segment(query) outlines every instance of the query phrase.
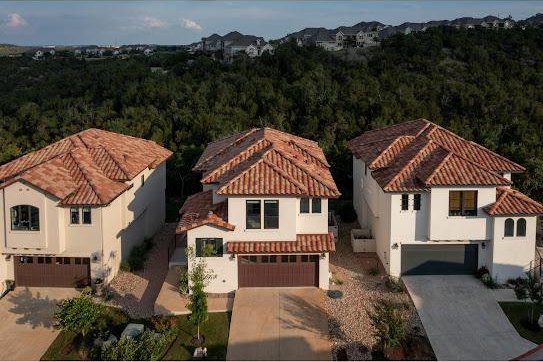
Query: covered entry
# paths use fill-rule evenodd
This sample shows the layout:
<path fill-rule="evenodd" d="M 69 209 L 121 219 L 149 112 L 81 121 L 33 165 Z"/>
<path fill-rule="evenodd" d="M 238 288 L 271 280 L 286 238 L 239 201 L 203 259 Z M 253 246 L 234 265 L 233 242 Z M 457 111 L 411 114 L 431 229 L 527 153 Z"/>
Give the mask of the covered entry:
<path fill-rule="evenodd" d="M 318 286 L 319 255 L 238 255 L 238 284 L 240 288 L 245 287 L 285 287 Z"/>
<path fill-rule="evenodd" d="M 16 286 L 40 287 L 81 287 L 90 285 L 90 258 L 64 257 L 26 256 L 14 256 L 15 280 Z"/>
<path fill-rule="evenodd" d="M 436 245 L 410 245 L 402 244 L 401 267 L 402 275 L 448 275 L 471 274 L 476 272 L 478 265 L 478 244 Z"/>

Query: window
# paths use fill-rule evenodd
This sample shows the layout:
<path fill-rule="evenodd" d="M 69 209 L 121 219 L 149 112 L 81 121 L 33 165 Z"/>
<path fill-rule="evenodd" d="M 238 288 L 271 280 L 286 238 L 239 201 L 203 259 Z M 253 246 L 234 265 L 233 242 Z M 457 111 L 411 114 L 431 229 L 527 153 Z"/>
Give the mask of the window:
<path fill-rule="evenodd" d="M 415 194 L 414 197 L 414 202 L 413 209 L 418 211 L 419 210 L 421 209 L 421 194 Z"/>
<path fill-rule="evenodd" d="M 300 213 L 309 213 L 310 211 L 310 209 L 309 198 L 301 198 L 300 201 Z"/>
<path fill-rule="evenodd" d="M 365 164 L 364 175 L 367 175 L 367 171 L 368 169 L 366 165 Z"/>
<path fill-rule="evenodd" d="M 246 200 L 246 229 L 261 229 L 261 200 Z"/>
<path fill-rule="evenodd" d="M 279 225 L 279 200 L 264 200 L 264 229 L 278 229 Z"/>
<path fill-rule="evenodd" d="M 265 255 L 263 256 L 261 256 L 261 263 L 276 263 L 277 261 L 276 256 L 274 255 L 269 255 L 271 256 Z"/>
<path fill-rule="evenodd" d="M 509 218 L 505 220 L 504 235 L 504 237 L 510 237 L 514 236 L 514 220 L 511 218 Z"/>
<path fill-rule="evenodd" d="M 477 191 L 449 191 L 449 216 L 477 216 Z"/>
<path fill-rule="evenodd" d="M 70 223 L 73 224 L 78 224 L 80 223 L 79 218 L 79 208 L 75 207 L 71 207 L 70 210 Z"/>
<path fill-rule="evenodd" d="M 20 263 L 25 264 L 32 264 L 33 262 L 33 257 L 23 256 L 22 255 L 19 259 Z"/>
<path fill-rule="evenodd" d="M 321 213 L 321 199 L 319 198 L 313 198 L 312 201 L 312 213 Z"/>
<path fill-rule="evenodd" d="M 409 195 L 407 194 L 402 194 L 401 197 L 401 210 L 408 210 L 409 200 Z"/>
<path fill-rule="evenodd" d="M 522 218 L 521 218 L 517 220 L 517 224 L 516 235 L 518 237 L 525 237 L 526 235 L 526 219 Z"/>
<path fill-rule="evenodd" d="M 39 209 L 35 207 L 28 205 L 18 205 L 11 208 L 11 226 L 12 230 L 22 230 L 39 231 Z"/>
<path fill-rule="evenodd" d="M 143 187 L 145 183 L 145 175 L 141 175 L 141 187 Z"/>
<path fill-rule="evenodd" d="M 196 257 L 221 257 L 223 254 L 223 239 L 219 238 L 196 238 Z"/>
<path fill-rule="evenodd" d="M 91 212 L 91 208 L 87 206 L 82 208 L 82 218 L 83 224 L 90 224 L 92 223 Z"/>

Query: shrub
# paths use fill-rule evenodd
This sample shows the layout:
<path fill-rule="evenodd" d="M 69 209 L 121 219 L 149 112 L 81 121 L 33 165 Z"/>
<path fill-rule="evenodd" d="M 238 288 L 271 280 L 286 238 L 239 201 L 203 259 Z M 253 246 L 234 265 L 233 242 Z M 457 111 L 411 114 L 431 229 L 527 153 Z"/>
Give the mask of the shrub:
<path fill-rule="evenodd" d="M 481 275 L 481 280 L 485 286 L 486 286 L 491 289 L 494 289 L 498 287 L 498 285 L 496 282 L 489 273 L 488 273 Z"/>
<path fill-rule="evenodd" d="M 148 253 L 152 248 L 154 244 L 151 239 L 147 239 L 141 244 L 133 247 L 126 261 L 126 264 L 123 265 L 124 262 L 121 263 L 121 269 L 132 272 L 141 270 L 144 268 L 146 259 L 147 259 Z"/>
<path fill-rule="evenodd" d="M 476 273 L 476 277 L 479 279 L 481 279 L 483 275 L 488 274 L 489 274 L 489 271 L 487 267 L 485 266 L 483 266 L 479 268 Z"/>
<path fill-rule="evenodd" d="M 381 300 L 373 304 L 373 311 L 368 311 L 370 322 L 375 329 L 373 334 L 383 349 L 400 346 L 406 337 L 406 324 L 402 316 L 398 305 L 386 300 Z"/>
<path fill-rule="evenodd" d="M 353 222 L 357 220 L 357 215 L 352 203 L 348 202 L 343 204 L 342 204 L 339 209 L 339 213 L 340 217 L 343 222 L 349 223 Z"/>
<path fill-rule="evenodd" d="M 178 287 L 179 291 L 182 295 L 188 295 L 189 293 L 189 274 L 187 270 L 181 270 L 181 268 L 178 268 L 179 276 L 179 283 Z"/>
<path fill-rule="evenodd" d="M 374 276 L 376 276 L 380 274 L 379 268 L 377 267 L 371 267 L 369 270 L 369 275 Z"/>
<path fill-rule="evenodd" d="M 172 328 L 160 333 L 151 330 L 147 330 L 137 338 L 123 337 L 118 341 L 113 343 L 107 343 L 101 348 L 100 355 L 100 360 L 117 360 L 115 361 L 137 360 L 141 361 L 148 360 L 155 361 L 160 359 L 164 354 L 175 338 L 175 334 Z"/>
<path fill-rule="evenodd" d="M 392 292 L 397 293 L 402 292 L 404 291 L 404 287 L 403 283 L 400 279 L 395 277 L 389 276 L 386 281 L 385 284 L 388 289 Z"/>
<path fill-rule="evenodd" d="M 98 304 L 93 301 L 89 293 L 83 293 L 77 297 L 66 299 L 57 304 L 57 310 L 54 315 L 56 322 L 55 328 L 71 331 L 76 333 L 80 333 L 84 336 L 90 331 L 96 328 L 96 323 L 102 316 L 104 311 L 103 306 Z"/>

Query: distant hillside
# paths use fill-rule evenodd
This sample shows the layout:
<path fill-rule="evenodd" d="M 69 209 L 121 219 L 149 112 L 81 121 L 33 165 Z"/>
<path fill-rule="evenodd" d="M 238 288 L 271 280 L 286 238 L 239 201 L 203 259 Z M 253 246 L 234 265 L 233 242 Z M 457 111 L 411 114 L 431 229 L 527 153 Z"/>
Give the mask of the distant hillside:
<path fill-rule="evenodd" d="M 11 44 L 0 44 L 0 56 L 4 56 L 21 54 L 26 52 L 32 48 L 29 47 L 19 46 Z"/>

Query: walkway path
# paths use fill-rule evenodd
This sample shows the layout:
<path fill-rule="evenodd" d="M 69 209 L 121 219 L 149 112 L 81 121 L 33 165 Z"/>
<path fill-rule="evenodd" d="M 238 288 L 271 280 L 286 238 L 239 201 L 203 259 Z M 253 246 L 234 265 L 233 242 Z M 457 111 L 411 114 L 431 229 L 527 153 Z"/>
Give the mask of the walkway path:
<path fill-rule="evenodd" d="M 168 223 L 153 237 L 154 247 L 150 252 L 143 271 L 133 273 L 120 271 L 118 275 L 110 282 L 110 287 L 113 293 L 111 304 L 121 308 L 127 312 L 132 318 L 144 318 L 154 315 L 154 304 L 159 294 L 168 270 L 168 246 L 175 234 L 175 223 Z"/>

